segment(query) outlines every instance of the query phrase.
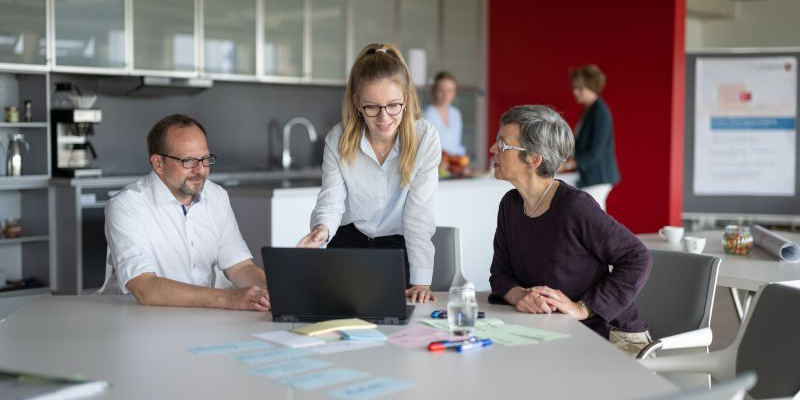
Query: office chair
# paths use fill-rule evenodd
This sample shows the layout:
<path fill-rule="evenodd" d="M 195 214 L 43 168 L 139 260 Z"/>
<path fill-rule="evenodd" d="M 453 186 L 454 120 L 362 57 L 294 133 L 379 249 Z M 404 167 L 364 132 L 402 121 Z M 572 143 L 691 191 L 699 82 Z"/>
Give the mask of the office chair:
<path fill-rule="evenodd" d="M 650 277 L 635 301 L 636 306 L 649 327 L 650 334 L 655 340 L 638 354 L 637 358 L 644 358 L 657 350 L 699 347 L 708 347 L 712 340 L 710 322 L 720 261 L 718 257 L 674 251 L 651 250 L 652 268 Z"/>
<path fill-rule="evenodd" d="M 648 398 L 645 400 L 742 400 L 748 390 L 754 386 L 757 380 L 755 372 L 747 372 L 733 379 L 716 384 L 710 388 L 699 388 L 673 395 L 669 395 L 652 398 Z"/>
<path fill-rule="evenodd" d="M 742 323 L 735 341 L 725 349 L 704 354 L 696 354 L 640 360 L 642 364 L 654 371 L 667 372 L 679 371 L 709 373 L 713 379 L 721 380 L 730 378 L 744 371 L 755 371 L 758 375 L 758 382 L 748 394 L 756 399 L 790 397 L 800 399 L 800 320 L 796 312 L 800 307 L 800 280 L 791 282 L 766 284 L 760 288 Z"/>
<path fill-rule="evenodd" d="M 434 268 L 431 289 L 434 292 L 448 291 L 458 270 L 460 276 L 461 269 L 461 239 L 459 229 L 454 227 L 437 227 L 434 235 L 432 239 L 435 249 Z"/>

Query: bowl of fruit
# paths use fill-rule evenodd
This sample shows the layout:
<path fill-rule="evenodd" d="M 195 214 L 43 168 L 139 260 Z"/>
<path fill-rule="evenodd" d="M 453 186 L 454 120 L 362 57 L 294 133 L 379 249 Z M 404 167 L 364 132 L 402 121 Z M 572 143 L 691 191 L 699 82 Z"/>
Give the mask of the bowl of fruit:
<path fill-rule="evenodd" d="M 468 176 L 471 174 L 469 157 L 465 155 L 460 155 L 450 154 L 446 152 L 443 152 L 441 162 L 439 166 L 439 178 L 459 178 Z"/>

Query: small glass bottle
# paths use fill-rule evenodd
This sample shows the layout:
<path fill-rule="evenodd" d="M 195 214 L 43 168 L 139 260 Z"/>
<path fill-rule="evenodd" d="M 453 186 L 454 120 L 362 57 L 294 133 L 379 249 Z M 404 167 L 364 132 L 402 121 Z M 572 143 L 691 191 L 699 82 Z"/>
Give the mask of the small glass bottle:
<path fill-rule="evenodd" d="M 24 122 L 31 122 L 33 121 L 32 116 L 32 102 L 29 100 L 25 100 L 24 103 Z"/>
<path fill-rule="evenodd" d="M 448 302 L 447 307 L 448 323 L 450 330 L 454 335 L 463 336 L 470 336 L 474 329 L 478 313 L 478 308 L 475 293 L 475 286 L 471 282 L 467 282 L 460 286 L 452 286 L 449 291 Z"/>
<path fill-rule="evenodd" d="M 19 112 L 17 106 L 7 106 L 5 109 L 5 122 L 19 122 Z"/>
<path fill-rule="evenodd" d="M 726 225 L 722 241 L 723 249 L 727 254 L 746 255 L 750 252 L 753 246 L 754 240 L 749 228 L 750 227 L 740 227 L 736 225 Z"/>

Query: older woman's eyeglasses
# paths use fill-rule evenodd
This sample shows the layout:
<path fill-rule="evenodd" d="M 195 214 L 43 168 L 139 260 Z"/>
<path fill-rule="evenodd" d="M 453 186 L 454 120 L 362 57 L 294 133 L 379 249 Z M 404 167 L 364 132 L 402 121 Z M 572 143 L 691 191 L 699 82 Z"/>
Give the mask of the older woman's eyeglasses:
<path fill-rule="evenodd" d="M 497 145 L 501 152 L 505 152 L 506 150 L 510 150 L 527 151 L 526 149 L 521 147 L 509 145 L 504 142 L 500 136 L 498 136 L 497 139 Z"/>
<path fill-rule="evenodd" d="M 385 110 L 386 114 L 390 116 L 396 115 L 402 112 L 404 104 L 402 103 L 392 103 L 385 106 L 372 105 L 362 106 L 362 109 L 365 115 L 369 117 L 376 117 L 380 114 L 382 110 Z"/>
<path fill-rule="evenodd" d="M 185 158 L 180 158 L 164 154 L 158 154 L 161 156 L 169 158 L 176 160 L 181 161 L 183 168 L 187 169 L 191 169 L 196 167 L 200 162 L 205 167 L 209 167 L 215 164 L 216 160 L 216 156 L 212 154 L 198 159 L 198 158 L 189 157 Z"/>

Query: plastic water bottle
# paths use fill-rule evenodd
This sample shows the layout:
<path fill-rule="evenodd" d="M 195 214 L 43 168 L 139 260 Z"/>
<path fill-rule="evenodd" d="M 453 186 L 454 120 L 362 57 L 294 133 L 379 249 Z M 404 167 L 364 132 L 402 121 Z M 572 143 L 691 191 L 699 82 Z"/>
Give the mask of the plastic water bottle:
<path fill-rule="evenodd" d="M 474 328 L 478 312 L 478 308 L 475 293 L 475 286 L 470 282 L 465 282 L 463 285 L 450 287 L 447 308 L 448 323 L 450 330 L 454 335 L 465 336 L 470 336 Z"/>

